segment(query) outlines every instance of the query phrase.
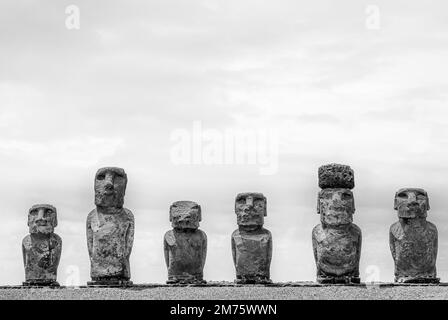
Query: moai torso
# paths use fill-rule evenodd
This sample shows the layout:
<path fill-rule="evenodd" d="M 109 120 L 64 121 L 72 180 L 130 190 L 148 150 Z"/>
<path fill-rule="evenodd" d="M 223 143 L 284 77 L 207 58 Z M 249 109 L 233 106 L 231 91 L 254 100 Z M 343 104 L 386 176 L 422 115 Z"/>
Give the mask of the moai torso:
<path fill-rule="evenodd" d="M 242 193 L 237 196 L 235 206 L 235 211 L 237 215 L 237 221 L 239 228 L 232 233 L 231 242 L 233 259 L 236 272 L 236 283 L 270 283 L 270 267 L 272 255 L 272 236 L 269 230 L 262 227 L 264 223 L 264 217 L 266 214 L 266 199 L 261 193 Z"/>
<path fill-rule="evenodd" d="M 325 228 L 322 224 L 317 226 L 313 229 L 313 245 L 315 248 L 316 261 L 318 262 L 318 278 L 325 279 L 335 277 L 359 277 L 359 260 L 360 254 L 361 232 L 358 226 L 352 223 L 345 228 Z"/>
<path fill-rule="evenodd" d="M 436 262 L 438 246 L 438 234 L 437 229 L 434 224 L 426 221 L 427 211 L 429 208 L 429 202 L 427 194 L 423 189 L 407 188 L 397 192 L 395 199 L 395 209 L 398 210 L 399 220 L 390 227 L 390 247 L 395 265 L 395 282 L 418 283 L 439 283 L 436 272 Z"/>
<path fill-rule="evenodd" d="M 30 234 L 25 237 L 22 242 L 22 247 L 23 259 L 25 270 L 25 286 L 37 286 L 41 285 L 46 286 L 58 286 L 57 279 L 57 270 L 60 259 L 62 247 L 62 239 L 56 234 L 53 231 L 57 224 L 57 216 L 56 210 L 53 206 L 47 205 L 34 205 L 29 212 L 28 225 L 30 229 Z"/>
<path fill-rule="evenodd" d="M 91 212 L 88 217 L 88 227 L 91 234 L 91 278 L 117 278 L 130 279 L 130 270 L 129 259 L 132 247 L 129 243 L 133 242 L 130 238 L 134 228 L 134 220 L 132 212 L 124 207 L 119 213 L 107 214 L 99 213 L 96 209 Z"/>
<path fill-rule="evenodd" d="M 354 186 L 354 181 L 353 170 L 348 166 L 334 164 L 319 167 L 319 185 L 322 189 L 319 193 L 317 210 L 321 218 L 321 223 L 314 228 L 312 234 L 313 249 L 317 270 L 317 281 L 320 283 L 359 283 L 359 265 L 361 250 L 362 237 L 360 228 L 352 223 L 355 208 L 353 194 L 351 190 Z"/>
<path fill-rule="evenodd" d="M 251 279 L 269 280 L 270 276 L 270 266 L 272 247 L 272 237 L 271 232 L 263 228 L 256 232 L 250 233 L 243 231 L 235 230 L 232 235 L 232 245 L 235 258 L 236 276 L 238 280 L 242 278 Z"/>
<path fill-rule="evenodd" d="M 167 283 L 206 283 L 203 279 L 203 269 L 205 264 L 207 249 L 207 239 L 206 234 L 202 230 L 198 229 L 202 214 L 200 206 L 197 203 L 189 201 L 177 201 L 170 208 L 170 220 L 172 223 L 173 229 L 166 232 L 164 239 L 164 252 L 166 263 L 168 270 L 168 279 Z"/>
<path fill-rule="evenodd" d="M 132 250 L 134 235 L 134 218 L 131 211 L 123 207 L 124 198 L 127 181 L 126 175 L 123 169 L 117 168 L 103 168 L 97 171 L 95 182 L 95 204 L 98 207 L 89 213 L 86 226 L 88 247 L 91 265 L 91 276 L 92 280 L 89 285 L 123 285 L 132 284 L 129 280 L 131 276 L 129 259 Z"/>

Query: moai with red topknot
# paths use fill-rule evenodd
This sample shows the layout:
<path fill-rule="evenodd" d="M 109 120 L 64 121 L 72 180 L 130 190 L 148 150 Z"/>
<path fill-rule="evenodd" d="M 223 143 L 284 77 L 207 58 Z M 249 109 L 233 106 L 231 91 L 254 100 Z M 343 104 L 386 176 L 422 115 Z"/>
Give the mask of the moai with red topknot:
<path fill-rule="evenodd" d="M 355 210 L 355 206 L 353 194 L 351 190 L 354 188 L 354 172 L 349 166 L 337 164 L 328 164 L 320 167 L 318 171 L 320 191 L 318 195 L 317 212 L 320 216 L 321 223 L 314 228 L 312 234 L 312 239 L 314 255 L 317 268 L 317 282 L 325 284 L 343 284 L 360 283 L 359 270 L 359 265 L 361 250 L 361 242 L 362 238 L 360 228 L 352 223 Z"/>

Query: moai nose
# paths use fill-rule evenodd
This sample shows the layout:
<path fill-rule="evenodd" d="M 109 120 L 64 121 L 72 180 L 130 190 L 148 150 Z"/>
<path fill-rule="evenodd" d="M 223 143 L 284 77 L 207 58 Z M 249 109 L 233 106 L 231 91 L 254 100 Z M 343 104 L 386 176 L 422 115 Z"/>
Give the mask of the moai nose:
<path fill-rule="evenodd" d="M 246 206 L 250 208 L 254 207 L 253 206 L 253 197 L 250 197 L 250 196 L 246 198 Z"/>
<path fill-rule="evenodd" d="M 337 192 L 334 192 L 332 195 L 332 201 L 337 202 L 339 202 L 341 199 L 341 194 Z"/>
<path fill-rule="evenodd" d="M 113 177 L 110 175 L 106 175 L 105 182 L 105 189 L 108 190 L 112 190 L 113 188 Z"/>
<path fill-rule="evenodd" d="M 189 219 L 189 215 L 181 215 L 180 217 L 180 221 L 188 221 Z"/>
<path fill-rule="evenodd" d="M 37 220 L 42 220 L 44 219 L 44 215 L 45 211 L 44 209 L 39 209 L 38 211 Z"/>
<path fill-rule="evenodd" d="M 417 202 L 417 198 L 415 194 L 414 193 L 410 193 L 408 197 L 408 201 L 411 203 L 413 203 Z"/>
<path fill-rule="evenodd" d="M 114 178 L 112 174 L 108 173 L 107 175 L 106 173 L 105 182 L 105 186 L 106 190 L 109 190 L 113 189 Z"/>

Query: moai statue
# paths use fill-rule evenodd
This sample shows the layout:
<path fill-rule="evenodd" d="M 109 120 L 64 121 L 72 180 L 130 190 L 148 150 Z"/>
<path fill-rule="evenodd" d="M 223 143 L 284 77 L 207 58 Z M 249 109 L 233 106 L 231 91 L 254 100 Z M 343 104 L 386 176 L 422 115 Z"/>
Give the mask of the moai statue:
<path fill-rule="evenodd" d="M 355 210 L 354 198 L 351 189 L 354 189 L 354 172 L 349 166 L 336 164 L 330 164 L 319 167 L 319 185 L 322 189 L 318 195 L 317 212 L 320 216 L 321 223 L 313 229 L 312 236 L 313 250 L 317 268 L 317 283 L 341 284 L 360 283 L 359 272 L 359 265 L 361 249 L 361 231 L 359 227 L 352 223 Z"/>
<path fill-rule="evenodd" d="M 270 231 L 263 228 L 264 218 L 267 214 L 266 206 L 267 204 L 266 197 L 260 193 L 241 193 L 237 195 L 235 202 L 235 211 L 237 218 L 238 229 L 232 233 L 231 242 L 233 260 L 236 271 L 236 277 L 235 282 L 242 284 L 262 284 L 271 283 L 270 274 L 270 267 L 272 255 L 272 236 Z"/>
<path fill-rule="evenodd" d="M 395 282 L 406 283 L 438 283 L 440 279 L 436 277 L 436 262 L 438 246 L 438 234 L 436 226 L 430 222 L 426 220 L 427 212 L 430 208 L 429 203 L 429 199 L 426 191 L 422 189 L 412 188 L 399 189 L 395 196 L 394 209 L 398 211 L 398 215 L 399 221 L 391 225 L 389 235 L 391 252 L 395 265 Z"/>
<path fill-rule="evenodd" d="M 170 206 L 170 219 L 173 229 L 166 232 L 164 239 L 164 254 L 166 263 L 168 270 L 168 284 L 196 284 L 207 283 L 203 279 L 203 269 L 205 264 L 207 249 L 207 238 L 205 232 L 199 229 L 199 223 L 201 220 L 201 207 L 197 203 L 190 201 L 177 201 Z"/>
<path fill-rule="evenodd" d="M 121 286 L 132 285 L 129 260 L 133 244 L 134 234 L 134 217 L 131 211 L 123 207 L 125 193 L 127 182 L 127 176 L 124 170 L 120 168 L 110 167 L 98 169 L 95 178 L 95 202 L 96 208 L 89 213 L 86 226 L 88 250 L 91 264 L 91 275 L 92 281 L 88 282 L 88 285 Z"/>
<path fill-rule="evenodd" d="M 25 286 L 59 286 L 57 279 L 57 270 L 60 259 L 62 247 L 62 241 L 60 237 L 54 233 L 54 229 L 57 225 L 57 215 L 56 208 L 47 204 L 34 205 L 29 211 L 28 218 L 29 234 L 23 239 L 22 246 L 23 259 L 25 270 L 25 275 L 26 281 L 22 283 Z"/>

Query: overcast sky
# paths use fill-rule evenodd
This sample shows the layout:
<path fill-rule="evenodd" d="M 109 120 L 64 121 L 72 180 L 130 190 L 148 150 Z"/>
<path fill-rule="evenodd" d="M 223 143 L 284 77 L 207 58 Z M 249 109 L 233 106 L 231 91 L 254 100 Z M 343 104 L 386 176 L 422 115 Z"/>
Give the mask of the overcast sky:
<path fill-rule="evenodd" d="M 397 220 L 393 205 L 394 193 L 401 187 L 421 187 L 429 192 L 431 208 L 427 218 L 439 228 L 438 275 L 448 282 L 448 200 L 446 195 L 448 171 L 448 63 L 448 4 L 444 1 L 341 1 L 253 0 L 49 1 L 1 0 L 0 5 L 0 144 L 2 219 L 0 238 L 0 284 L 19 284 L 25 279 L 20 244 L 27 232 L 27 211 L 35 203 L 50 203 L 58 209 L 59 225 L 55 231 L 64 239 L 58 278 L 61 284 L 79 279 L 81 285 L 89 280 L 89 261 L 85 236 L 85 220 L 94 203 L 93 181 L 96 170 L 103 166 L 119 166 L 125 169 L 129 178 L 125 204 L 136 216 L 135 242 L 131 258 L 132 280 L 136 283 L 164 282 L 167 276 L 162 247 L 163 234 L 170 229 L 168 210 L 171 203 L 178 200 L 196 200 L 203 208 L 201 228 L 208 234 L 208 253 L 204 274 L 206 280 L 234 280 L 229 236 L 236 227 L 234 200 L 237 193 L 249 191 L 263 192 L 269 201 L 265 227 L 272 232 L 274 245 L 271 273 L 273 281 L 315 280 L 315 265 L 312 252 L 311 230 L 320 220 L 316 213 L 317 169 L 322 164 L 336 162 L 350 165 L 355 171 L 355 222 L 364 232 L 360 267 L 362 280 L 393 281 L 393 263 L 388 244 L 389 226 Z M 197 124 L 217 135 L 244 129 L 254 132 L 272 132 L 258 142 L 274 141 L 271 158 L 278 166 L 269 174 L 262 174 L 259 163 L 237 164 L 177 163 L 172 155 L 179 142 L 172 139 L 176 132 L 193 132 Z M 80 12 L 80 29 L 67 29 L 65 8 L 75 4 Z"/>

